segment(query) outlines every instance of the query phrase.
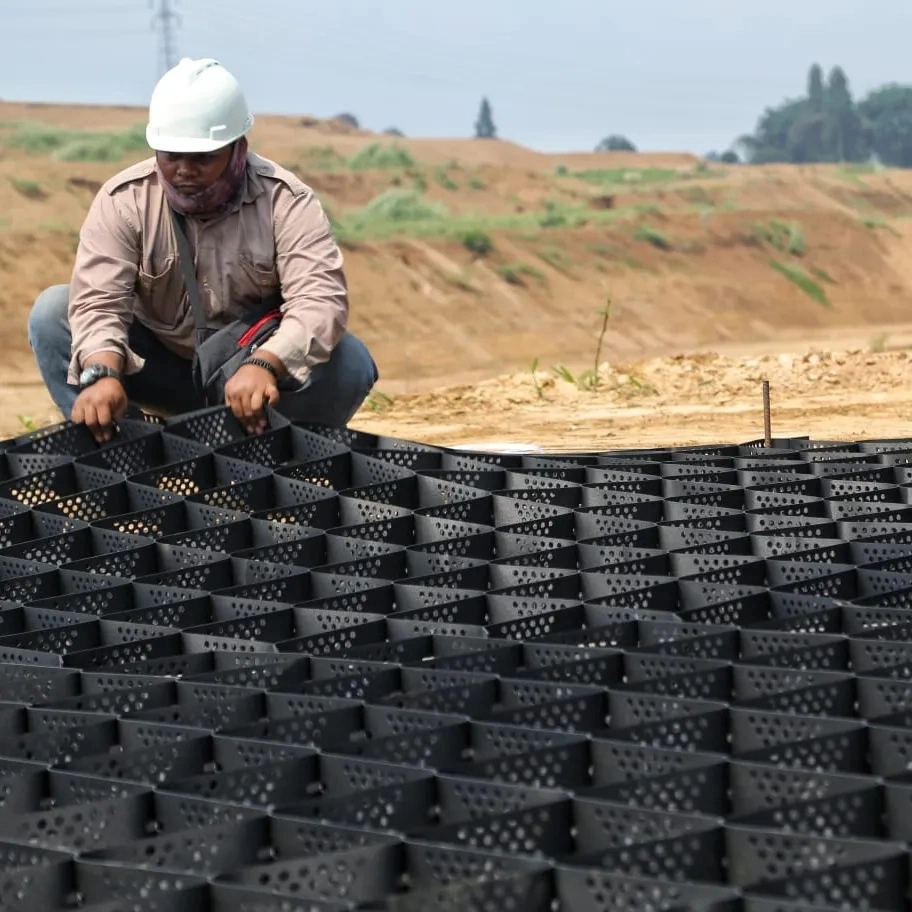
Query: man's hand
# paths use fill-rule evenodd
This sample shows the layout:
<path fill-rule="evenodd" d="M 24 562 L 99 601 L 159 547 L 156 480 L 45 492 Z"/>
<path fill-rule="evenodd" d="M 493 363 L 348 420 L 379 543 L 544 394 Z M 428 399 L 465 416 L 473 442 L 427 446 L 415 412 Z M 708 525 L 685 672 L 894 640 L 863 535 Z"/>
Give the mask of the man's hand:
<path fill-rule="evenodd" d="M 109 442 L 114 433 L 114 422 L 125 415 L 129 404 L 127 393 L 119 381 L 113 378 L 105 377 L 83 390 L 76 399 L 71 415 L 71 420 L 75 423 L 84 423 L 99 443 Z"/>
<path fill-rule="evenodd" d="M 225 399 L 232 412 L 248 433 L 260 433 L 268 429 L 268 422 L 264 411 L 265 405 L 274 406 L 278 403 L 280 396 L 276 381 L 271 372 L 255 365 L 244 365 L 227 381 L 225 388 Z"/>

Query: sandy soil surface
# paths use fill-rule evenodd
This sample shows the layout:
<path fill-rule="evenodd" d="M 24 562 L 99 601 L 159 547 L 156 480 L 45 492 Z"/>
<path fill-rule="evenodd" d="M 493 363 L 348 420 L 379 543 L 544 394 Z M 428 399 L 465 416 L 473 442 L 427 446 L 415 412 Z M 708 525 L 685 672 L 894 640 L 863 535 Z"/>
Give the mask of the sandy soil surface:
<path fill-rule="evenodd" d="M 446 387 L 430 392 L 401 396 L 383 406 L 362 408 L 351 425 L 374 433 L 441 445 L 527 443 L 551 452 L 593 451 L 635 447 L 744 442 L 764 437 L 762 380 L 770 381 L 772 434 L 777 438 L 806 436 L 826 440 L 853 440 L 878 437 L 912 437 L 912 350 L 874 352 L 856 349 L 829 351 L 814 347 L 767 355 L 723 355 L 715 353 L 652 359 L 614 367 L 606 363 L 600 366 L 597 385 L 583 388 L 552 372 L 537 371 L 500 377 L 472 385 Z M 40 425 L 60 420 L 40 385 L 23 380 L 5 382 L 0 393 L 0 413 L 8 416 L 0 427 L 0 434 L 8 436 L 24 432 L 17 415 L 25 415 Z"/>
<path fill-rule="evenodd" d="M 713 354 L 650 360 L 616 368 L 603 365 L 596 389 L 582 389 L 553 374 L 519 374 L 468 387 L 460 387 L 398 399 L 387 412 L 359 415 L 359 426 L 371 431 L 440 444 L 495 444 L 500 441 L 534 444 L 551 451 L 590 451 L 633 447 L 738 442 L 764 438 L 762 380 L 770 381 L 771 423 L 774 438 L 806 436 L 827 440 L 852 440 L 876 437 L 912 437 L 912 352 L 831 351 L 808 349 L 802 352 L 737 357 Z"/>

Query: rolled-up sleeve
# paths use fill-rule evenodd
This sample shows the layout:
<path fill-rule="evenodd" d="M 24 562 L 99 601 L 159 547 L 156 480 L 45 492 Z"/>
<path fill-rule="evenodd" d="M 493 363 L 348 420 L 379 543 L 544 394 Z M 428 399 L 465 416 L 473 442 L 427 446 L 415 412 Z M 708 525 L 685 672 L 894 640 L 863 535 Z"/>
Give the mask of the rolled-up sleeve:
<path fill-rule="evenodd" d="M 349 310 L 347 285 L 343 269 L 343 255 L 332 234 L 330 223 L 317 197 L 310 191 L 295 195 L 289 188 L 282 186 L 275 191 L 274 220 L 276 267 L 281 289 L 283 317 L 279 328 L 261 348 L 281 359 L 290 375 L 301 384 L 306 384 L 312 366 L 328 361 L 333 350 L 346 331 Z"/>
<path fill-rule="evenodd" d="M 68 315 L 72 338 L 68 382 L 75 384 L 86 356 L 103 351 L 116 352 L 124 356 L 126 373 L 136 373 L 143 365 L 144 361 L 129 349 L 128 335 L 133 313 L 135 286 L 140 255 L 138 229 L 120 201 L 102 188 L 95 197 L 80 231 L 70 286 Z"/>

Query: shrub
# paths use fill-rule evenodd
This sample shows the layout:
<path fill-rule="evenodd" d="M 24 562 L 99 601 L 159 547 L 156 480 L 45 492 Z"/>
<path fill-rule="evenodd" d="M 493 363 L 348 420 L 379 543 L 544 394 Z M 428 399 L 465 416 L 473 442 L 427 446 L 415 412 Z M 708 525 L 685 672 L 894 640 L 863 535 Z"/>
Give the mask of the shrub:
<path fill-rule="evenodd" d="M 443 218 L 448 214 L 446 207 L 439 203 L 427 199 L 414 190 L 393 188 L 385 191 L 370 201 L 357 215 L 361 219 L 373 221 L 404 222 Z"/>
<path fill-rule="evenodd" d="M 473 229 L 463 233 L 460 239 L 467 250 L 476 255 L 481 256 L 485 255 L 491 252 L 494 248 L 493 242 L 489 235 L 479 229 Z"/>
<path fill-rule="evenodd" d="M 415 163 L 408 151 L 398 144 L 384 144 L 374 143 L 363 148 L 349 160 L 349 166 L 355 170 L 368 170 L 397 168 L 404 169 L 413 167 Z"/>

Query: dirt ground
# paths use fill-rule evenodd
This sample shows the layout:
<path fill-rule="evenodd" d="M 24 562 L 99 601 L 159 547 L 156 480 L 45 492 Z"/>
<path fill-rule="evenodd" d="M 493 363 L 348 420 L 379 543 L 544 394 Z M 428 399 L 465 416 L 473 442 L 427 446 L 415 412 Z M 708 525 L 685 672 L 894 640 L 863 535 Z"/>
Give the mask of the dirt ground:
<path fill-rule="evenodd" d="M 700 167 L 693 155 L 544 155 L 507 142 L 400 140 L 428 175 L 428 198 L 444 202 L 456 216 L 519 218 L 515 230 L 490 230 L 495 248 L 483 257 L 470 253 L 457 238 L 404 237 L 360 242 L 344 249 L 352 303 L 351 328 L 367 341 L 380 365 L 381 381 L 352 425 L 378 433 L 441 444 L 528 442 L 550 450 L 579 450 L 747 440 L 762 437 L 761 380 L 771 381 L 773 435 L 844 439 L 912 436 L 910 377 L 912 274 L 912 173 L 874 173 L 835 167 Z M 0 369 L 0 437 L 59 420 L 41 384 L 24 334 L 28 308 L 43 286 L 68 280 L 78 227 L 96 189 L 104 179 L 128 163 L 65 163 L 4 144 L 4 125 L 31 121 L 83 129 L 122 129 L 143 120 L 142 110 L 0 104 L 0 311 L 4 356 Z M 378 137 L 305 118 L 261 117 L 252 136 L 257 151 L 297 168 L 334 213 L 364 204 L 399 178 L 387 173 L 308 168 L 314 148 L 348 156 Z M 562 175 L 562 168 L 681 172 L 679 177 L 599 185 Z M 570 224 L 530 229 L 521 220 L 556 203 L 593 213 Z M 821 302 L 774 267 L 775 262 L 797 268 L 826 297 Z M 599 382 L 584 389 L 559 377 L 590 372 L 598 356 Z M 601 342 L 598 311 L 610 297 L 611 318 Z M 451 189 L 438 179 L 443 168 Z"/>
<path fill-rule="evenodd" d="M 808 436 L 814 439 L 846 441 L 875 438 L 912 438 L 912 351 L 829 350 L 812 347 L 763 355 L 702 355 L 652 359 L 618 367 L 602 366 L 598 388 L 582 390 L 551 373 L 511 375 L 473 386 L 457 387 L 398 399 L 387 413 L 359 415 L 359 426 L 366 430 L 437 444 L 478 444 L 481 448 L 502 442 L 530 444 L 552 452 L 585 452 L 637 447 L 744 442 L 764 438 L 762 380 L 770 380 L 771 434 L 777 438 Z"/>
<path fill-rule="evenodd" d="M 551 372 L 538 371 L 499 377 L 476 384 L 440 388 L 434 391 L 397 397 L 386 408 L 362 408 L 351 426 L 374 433 L 439 445 L 476 445 L 481 449 L 504 443 L 527 444 L 549 452 L 586 452 L 638 447 L 746 442 L 764 437 L 762 380 L 770 380 L 772 436 L 779 438 L 808 436 L 813 439 L 846 441 L 876 438 L 912 438 L 912 349 L 874 352 L 856 348 L 830 350 L 812 345 L 772 354 L 702 354 L 653 359 L 615 367 L 603 363 L 596 387 L 582 389 Z M 14 416 L 26 414 L 40 426 L 60 420 L 43 389 L 29 379 L 9 378 L 0 389 L 0 414 L 6 415 L 0 435 L 23 434 L 21 422 Z M 905 333 L 912 340 L 912 323 Z"/>

